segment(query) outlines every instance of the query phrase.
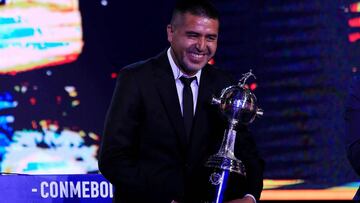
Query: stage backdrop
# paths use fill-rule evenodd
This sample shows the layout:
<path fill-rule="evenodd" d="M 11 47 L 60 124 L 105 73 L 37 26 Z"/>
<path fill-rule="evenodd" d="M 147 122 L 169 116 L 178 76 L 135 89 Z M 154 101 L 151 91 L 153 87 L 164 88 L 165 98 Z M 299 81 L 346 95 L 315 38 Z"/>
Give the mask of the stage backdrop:
<path fill-rule="evenodd" d="M 169 46 L 166 40 L 166 26 L 169 21 L 174 2 L 163 0 L 138 2 L 127 2 L 111 0 L 80 1 L 76 0 L 0 0 L 0 169 L 2 173 L 55 174 L 98 173 L 97 158 L 106 111 L 110 101 L 118 71 L 126 65 L 155 55 Z M 218 52 L 215 58 L 215 64 L 239 77 L 251 68 L 258 78 L 251 85 L 265 114 L 251 126 L 260 151 L 266 162 L 264 199 L 305 198 L 350 199 L 356 187 L 358 178 L 350 167 L 345 155 L 344 104 L 351 76 L 358 74 L 360 47 L 360 1 L 350 0 L 331 1 L 327 0 L 314 0 L 268 1 L 262 0 L 244 1 L 232 0 L 214 2 L 221 12 L 221 26 Z"/>

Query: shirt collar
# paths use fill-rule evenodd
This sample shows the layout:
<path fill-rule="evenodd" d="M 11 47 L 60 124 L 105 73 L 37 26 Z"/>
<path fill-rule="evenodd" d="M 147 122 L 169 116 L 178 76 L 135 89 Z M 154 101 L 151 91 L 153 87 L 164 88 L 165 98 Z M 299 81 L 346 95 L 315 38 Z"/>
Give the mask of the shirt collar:
<path fill-rule="evenodd" d="M 179 79 L 182 76 L 187 77 L 191 77 L 181 71 L 177 65 L 175 63 L 173 57 L 172 59 L 171 50 L 171 46 L 167 51 L 168 60 L 169 60 L 171 68 L 172 68 L 173 75 L 175 80 Z M 201 74 L 202 70 L 200 69 L 195 75 L 197 84 L 199 85 L 200 81 Z"/>

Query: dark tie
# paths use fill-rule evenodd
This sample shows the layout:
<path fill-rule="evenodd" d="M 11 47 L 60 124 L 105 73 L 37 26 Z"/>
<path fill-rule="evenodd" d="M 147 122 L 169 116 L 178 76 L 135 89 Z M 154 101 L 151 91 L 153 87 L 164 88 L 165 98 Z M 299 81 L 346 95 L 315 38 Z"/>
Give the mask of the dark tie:
<path fill-rule="evenodd" d="M 193 114 L 193 96 L 190 84 L 192 83 L 192 81 L 196 79 L 196 77 L 188 78 L 186 78 L 182 76 L 180 79 L 184 86 L 183 91 L 183 116 L 186 134 L 188 140 L 190 137 L 191 130 L 192 126 L 194 112 Z"/>

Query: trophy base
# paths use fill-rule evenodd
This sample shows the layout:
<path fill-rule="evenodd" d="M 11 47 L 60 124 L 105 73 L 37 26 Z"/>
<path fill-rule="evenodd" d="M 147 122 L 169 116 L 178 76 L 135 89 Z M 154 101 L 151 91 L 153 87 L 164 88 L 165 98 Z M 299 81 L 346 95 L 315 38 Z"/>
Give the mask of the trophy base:
<path fill-rule="evenodd" d="M 214 155 L 210 157 L 205 164 L 205 166 L 211 168 L 215 168 L 228 171 L 237 173 L 243 176 L 246 176 L 246 173 L 244 165 L 241 161 L 235 158 L 223 157 L 224 156 Z"/>
<path fill-rule="evenodd" d="M 213 168 L 207 167 L 204 173 L 208 175 L 208 178 L 206 186 L 206 194 L 203 195 L 203 201 L 200 203 L 223 203 L 230 200 L 238 197 L 238 192 L 242 193 L 245 189 L 246 185 L 246 177 L 243 175 L 238 174 L 240 173 L 231 172 L 228 170 L 220 169 L 220 167 Z M 236 190 L 233 189 L 236 188 Z"/>

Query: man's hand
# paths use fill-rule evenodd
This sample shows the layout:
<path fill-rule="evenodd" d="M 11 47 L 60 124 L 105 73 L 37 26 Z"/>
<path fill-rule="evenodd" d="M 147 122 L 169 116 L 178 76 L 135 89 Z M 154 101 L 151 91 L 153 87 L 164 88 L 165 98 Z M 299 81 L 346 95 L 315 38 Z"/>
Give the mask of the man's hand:
<path fill-rule="evenodd" d="M 256 203 L 252 197 L 246 196 L 240 199 L 237 199 L 226 202 L 227 203 Z"/>

